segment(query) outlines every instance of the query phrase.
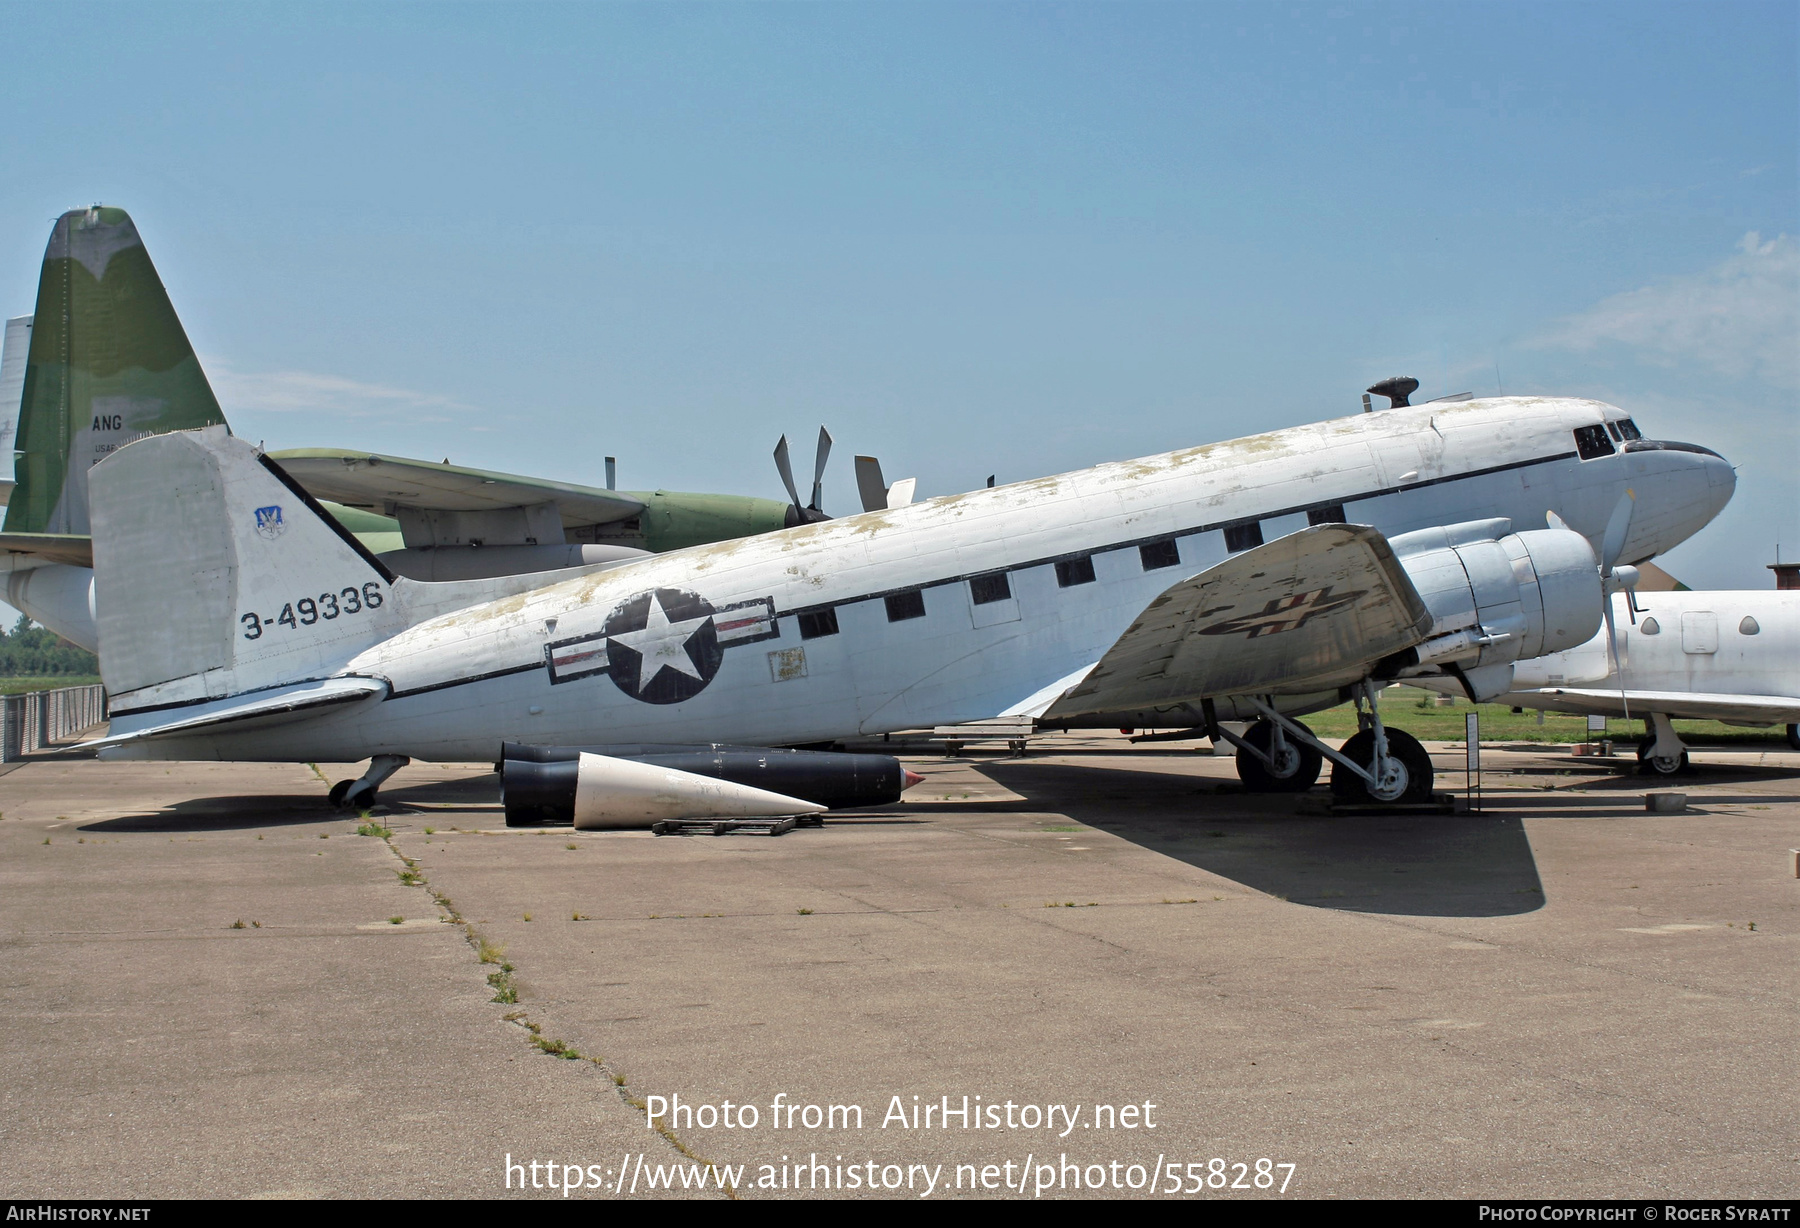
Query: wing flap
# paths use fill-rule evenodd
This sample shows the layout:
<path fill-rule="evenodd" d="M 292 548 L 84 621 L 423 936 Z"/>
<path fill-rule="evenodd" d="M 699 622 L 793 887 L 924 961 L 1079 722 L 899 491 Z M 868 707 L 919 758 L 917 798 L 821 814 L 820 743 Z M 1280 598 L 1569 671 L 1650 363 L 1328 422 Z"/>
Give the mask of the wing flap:
<path fill-rule="evenodd" d="M 1381 533 L 1367 526 L 1331 525 L 1308 528 L 1241 554 L 1172 587 L 1152 601 L 1087 676 L 1045 712 L 1046 719 L 1151 707 L 1232 694 L 1317 691 L 1359 679 L 1369 663 L 1423 641 L 1432 617 Z"/>

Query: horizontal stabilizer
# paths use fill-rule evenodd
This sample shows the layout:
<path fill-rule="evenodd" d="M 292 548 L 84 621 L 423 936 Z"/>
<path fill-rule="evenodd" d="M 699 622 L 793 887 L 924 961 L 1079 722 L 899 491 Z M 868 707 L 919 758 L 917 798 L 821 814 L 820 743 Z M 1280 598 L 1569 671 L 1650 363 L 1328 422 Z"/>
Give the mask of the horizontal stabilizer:
<path fill-rule="evenodd" d="M 135 723 L 141 726 L 86 745 L 82 749 L 106 750 L 138 742 L 212 733 L 266 727 L 313 715 L 323 709 L 360 701 L 385 692 L 388 685 L 381 680 L 363 677 L 336 677 L 284 687 L 252 695 L 238 696 L 209 706 L 202 712 L 189 709 L 114 718 L 113 728 Z"/>
<path fill-rule="evenodd" d="M 1369 526 L 1327 525 L 1309 528 L 1239 554 L 1168 589 L 1153 600 L 1085 678 L 1042 715 L 1047 720 L 1118 711 L 1135 711 L 1225 695 L 1311 692 L 1345 684 L 1362 676 L 1368 664 L 1421 642 L 1432 625 L 1432 616 L 1382 534 Z"/>

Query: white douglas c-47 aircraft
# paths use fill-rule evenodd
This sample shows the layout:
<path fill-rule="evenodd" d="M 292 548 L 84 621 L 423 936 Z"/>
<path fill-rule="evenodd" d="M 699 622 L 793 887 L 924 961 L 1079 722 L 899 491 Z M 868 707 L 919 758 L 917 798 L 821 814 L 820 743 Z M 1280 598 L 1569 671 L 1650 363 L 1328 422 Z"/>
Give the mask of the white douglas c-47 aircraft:
<path fill-rule="evenodd" d="M 659 814 L 799 813 L 819 806 L 776 787 L 723 798 L 712 781 L 671 769 L 647 785 L 639 765 L 577 748 L 712 743 L 771 748 L 1005 716 L 1049 727 L 1199 727 L 1232 739 L 1252 788 L 1305 789 L 1330 757 L 1339 794 L 1386 802 L 1428 796 L 1431 764 L 1415 740 L 1381 723 L 1374 685 L 1392 677 L 1451 674 L 1477 699 L 1512 690 L 1513 662 L 1581 645 L 1600 627 L 1603 567 L 1642 561 L 1686 539 L 1722 509 L 1736 485 L 1732 466 L 1707 448 L 1645 440 L 1622 410 L 1584 399 L 1504 398 L 1398 408 L 685 549 L 547 585 L 537 576 L 433 584 L 398 578 L 329 519 L 275 462 L 218 427 L 153 436 L 124 446 L 93 469 L 90 495 L 101 661 L 114 719 L 103 757 L 373 762 L 335 795 L 357 806 L 408 759 L 501 759 L 513 819 L 513 751 L 565 747 L 564 798 L 532 797 L 583 826 L 619 825 Z M 1367 705 L 1364 730 L 1339 749 L 1322 744 L 1293 718 L 1350 696 Z M 1257 721 L 1242 739 L 1217 727 L 1225 718 Z"/>

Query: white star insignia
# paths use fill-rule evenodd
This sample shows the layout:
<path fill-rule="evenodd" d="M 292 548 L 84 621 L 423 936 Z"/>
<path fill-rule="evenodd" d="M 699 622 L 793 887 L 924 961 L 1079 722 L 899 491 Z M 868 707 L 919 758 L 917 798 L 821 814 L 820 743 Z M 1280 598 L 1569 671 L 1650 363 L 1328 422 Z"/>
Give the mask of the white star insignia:
<path fill-rule="evenodd" d="M 698 681 L 705 681 L 686 651 L 686 644 L 711 615 L 671 623 L 662 607 L 658 596 L 652 593 L 645 625 L 641 630 L 620 633 L 608 637 L 613 641 L 640 653 L 638 677 L 634 689 L 639 694 L 666 667 L 687 675 Z"/>

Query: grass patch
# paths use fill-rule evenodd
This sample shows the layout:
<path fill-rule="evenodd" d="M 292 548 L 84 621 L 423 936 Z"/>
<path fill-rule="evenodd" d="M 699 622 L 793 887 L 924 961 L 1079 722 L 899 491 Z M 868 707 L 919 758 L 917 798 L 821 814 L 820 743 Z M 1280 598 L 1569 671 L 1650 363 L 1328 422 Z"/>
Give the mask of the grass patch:
<path fill-rule="evenodd" d="M 485 939 L 479 939 L 477 947 L 478 962 L 485 964 L 504 964 L 504 946 L 494 944 Z"/>
<path fill-rule="evenodd" d="M 0 695 L 22 694 L 76 686 L 97 685 L 102 681 L 98 676 L 86 675 L 65 675 L 61 676 L 11 677 L 0 678 Z"/>
<path fill-rule="evenodd" d="M 797 908 L 797 915 L 812 915 L 814 911 L 812 908 Z"/>
<path fill-rule="evenodd" d="M 579 1060 L 582 1056 L 575 1048 L 560 1040 L 534 1034 L 533 1043 L 543 1053 L 568 1060 Z"/>
<path fill-rule="evenodd" d="M 241 919 L 237 919 L 228 927 L 235 930 L 241 930 L 246 928 L 246 923 Z"/>
<path fill-rule="evenodd" d="M 388 839 L 394 834 L 390 829 L 371 820 L 359 826 L 356 830 L 356 834 L 360 836 Z"/>
<path fill-rule="evenodd" d="M 403 886 L 422 886 L 424 881 L 421 875 L 414 869 L 410 867 L 395 871 L 398 879 Z"/>
<path fill-rule="evenodd" d="M 1643 735 L 1643 721 L 1611 718 L 1606 735 L 1588 733 L 1586 715 L 1545 712 L 1540 726 L 1535 710 L 1516 714 L 1506 706 L 1495 704 L 1472 705 L 1460 698 L 1452 706 L 1436 707 L 1434 693 L 1410 686 L 1383 691 L 1380 708 L 1385 723 L 1424 741 L 1463 742 L 1466 714 L 1473 708 L 1480 716 L 1480 737 L 1484 743 L 1513 742 L 1564 744 L 1585 742 L 1595 737 L 1635 738 Z M 1719 722 L 1675 720 L 1675 729 L 1690 746 L 1713 744 L 1752 744 L 1787 745 L 1780 727 L 1762 730 L 1731 727 Z M 1321 738 L 1335 743 L 1358 732 L 1353 705 L 1345 704 L 1299 718 Z"/>
<path fill-rule="evenodd" d="M 395 915 L 397 916 L 391 916 L 387 919 L 389 924 L 397 926 L 402 924 L 405 919 L 401 916 Z"/>

